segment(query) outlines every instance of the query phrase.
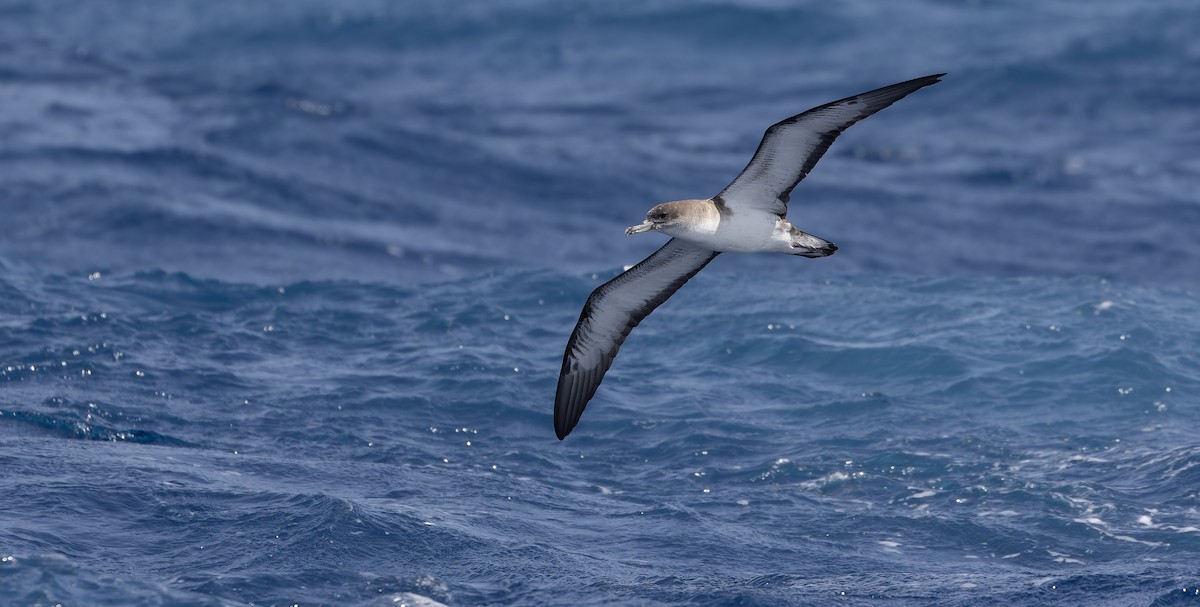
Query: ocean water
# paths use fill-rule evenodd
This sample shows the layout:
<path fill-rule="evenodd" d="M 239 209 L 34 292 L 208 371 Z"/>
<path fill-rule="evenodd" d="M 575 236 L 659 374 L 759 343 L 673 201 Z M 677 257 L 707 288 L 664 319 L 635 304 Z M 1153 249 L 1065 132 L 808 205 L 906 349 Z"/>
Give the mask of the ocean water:
<path fill-rule="evenodd" d="M 1200 603 L 1200 239 L 1200 7 L 1191 1 L 822 3 L 761 1 L 549 2 L 22 2 L 0 1 L 0 605 L 1012 605 L 1180 605 Z M 622 236 L 658 201 L 713 195 L 744 166 L 766 125 L 813 105 L 937 71 L 950 75 L 847 131 L 792 196 L 790 219 L 841 248 L 829 259 L 722 255 L 633 332 L 577 429 L 561 443 L 552 428 L 553 395 L 565 342 L 590 290 L 662 245 L 658 235 Z"/>

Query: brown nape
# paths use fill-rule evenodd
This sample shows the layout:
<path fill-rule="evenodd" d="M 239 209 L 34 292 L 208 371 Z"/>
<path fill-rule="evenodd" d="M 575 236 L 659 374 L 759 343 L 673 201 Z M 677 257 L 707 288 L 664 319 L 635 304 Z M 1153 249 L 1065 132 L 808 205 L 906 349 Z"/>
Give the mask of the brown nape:
<path fill-rule="evenodd" d="M 676 224 L 682 224 L 688 226 L 700 226 L 705 225 L 715 220 L 719 221 L 719 210 L 712 200 L 691 199 L 662 203 L 650 211 L 652 215 L 658 210 L 668 213 L 667 221 Z"/>

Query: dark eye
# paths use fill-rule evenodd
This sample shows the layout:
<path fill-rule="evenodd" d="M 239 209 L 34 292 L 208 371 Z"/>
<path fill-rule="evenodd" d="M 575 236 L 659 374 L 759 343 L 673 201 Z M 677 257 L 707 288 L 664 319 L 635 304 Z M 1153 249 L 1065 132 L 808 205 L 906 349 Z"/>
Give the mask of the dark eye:
<path fill-rule="evenodd" d="M 662 221 L 667 219 L 667 214 L 664 212 L 659 212 L 652 215 L 652 220 L 658 221 Z"/>

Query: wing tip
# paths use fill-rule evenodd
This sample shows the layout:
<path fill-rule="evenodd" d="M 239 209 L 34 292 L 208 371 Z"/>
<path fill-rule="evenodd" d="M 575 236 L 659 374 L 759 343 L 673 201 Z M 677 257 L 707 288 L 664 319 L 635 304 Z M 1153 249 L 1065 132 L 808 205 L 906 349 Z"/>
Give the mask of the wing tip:
<path fill-rule="evenodd" d="M 555 396 L 554 414 L 553 418 L 555 433 L 560 441 L 564 440 L 571 432 L 577 424 L 587 403 L 586 399 L 580 407 L 577 391 L 579 386 L 577 382 L 569 382 L 570 375 L 565 374 L 560 376 L 559 387 Z"/>
<path fill-rule="evenodd" d="M 554 425 L 555 433 L 559 441 L 564 440 L 570 433 L 573 429 L 574 424 L 571 424 L 561 412 L 561 409 L 556 402 L 554 421 Z"/>
<path fill-rule="evenodd" d="M 915 79 L 909 82 L 918 85 L 915 89 L 923 88 L 940 82 L 943 77 L 947 75 L 946 73 L 937 73 Z"/>
<path fill-rule="evenodd" d="M 911 79 L 861 94 L 863 97 L 875 93 L 881 93 L 887 91 L 894 91 L 901 90 L 906 91 L 902 97 L 921 88 L 940 82 L 942 77 L 946 76 L 946 73 L 938 73 Z"/>
<path fill-rule="evenodd" d="M 936 83 L 941 82 L 941 78 L 947 75 L 947 73 L 937 73 L 921 77 L 916 78 L 884 88 L 894 88 L 892 87 L 903 88 L 912 87 L 913 91 Z"/>

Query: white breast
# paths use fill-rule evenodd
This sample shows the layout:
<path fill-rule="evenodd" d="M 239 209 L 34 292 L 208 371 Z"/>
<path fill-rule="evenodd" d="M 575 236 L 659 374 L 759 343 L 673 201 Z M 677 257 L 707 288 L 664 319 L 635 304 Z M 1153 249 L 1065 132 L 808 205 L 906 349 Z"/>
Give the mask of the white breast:
<path fill-rule="evenodd" d="M 689 205 L 689 215 L 684 226 L 667 231 L 673 236 L 712 250 L 726 252 L 763 252 L 779 250 L 780 223 L 787 224 L 771 213 L 744 210 L 722 213 L 710 199 Z M 786 224 L 781 233 L 786 237 Z M 785 239 L 790 249 L 790 236 Z"/>

